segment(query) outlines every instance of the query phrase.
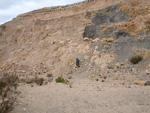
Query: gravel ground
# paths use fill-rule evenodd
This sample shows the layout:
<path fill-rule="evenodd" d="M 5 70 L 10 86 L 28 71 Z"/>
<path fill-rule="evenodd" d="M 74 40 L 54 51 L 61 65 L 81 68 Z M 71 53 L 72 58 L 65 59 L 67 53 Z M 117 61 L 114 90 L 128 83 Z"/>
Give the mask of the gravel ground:
<path fill-rule="evenodd" d="M 18 99 L 18 103 L 15 107 L 15 109 L 10 113 L 150 113 L 150 87 L 148 86 L 129 85 L 124 85 L 109 83 L 102 82 L 98 81 L 94 81 L 87 79 L 75 79 L 77 80 L 72 80 L 72 84 L 71 89 L 69 85 L 58 83 L 53 82 L 43 86 L 36 86 L 32 87 L 29 85 L 21 85 L 18 89 L 22 92 L 20 95 Z"/>

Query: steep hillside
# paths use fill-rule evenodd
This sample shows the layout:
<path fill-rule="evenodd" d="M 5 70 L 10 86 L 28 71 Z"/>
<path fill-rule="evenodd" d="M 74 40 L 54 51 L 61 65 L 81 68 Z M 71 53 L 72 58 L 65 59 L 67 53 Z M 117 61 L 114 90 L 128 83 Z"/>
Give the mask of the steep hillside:
<path fill-rule="evenodd" d="M 24 14 L 18 16 L 11 21 L 0 26 L 0 61 L 1 73 L 7 72 L 10 73 L 16 73 L 20 75 L 33 75 L 37 74 L 41 75 L 49 73 L 53 73 L 55 75 L 76 75 L 84 77 L 101 75 L 105 75 L 110 76 L 117 75 L 121 76 L 126 75 L 134 75 L 146 78 L 147 79 L 149 72 L 150 65 L 149 67 L 150 59 L 149 61 L 150 53 L 150 39 L 149 35 L 150 27 L 150 2 L 147 0 L 125 0 L 95 0 L 88 2 L 83 2 L 71 5 L 65 6 L 46 8 L 41 9 L 37 10 Z M 142 56 L 143 60 L 135 65 L 130 62 L 130 58 L 137 55 Z M 80 68 L 75 68 L 75 58 L 79 58 L 81 62 Z M 147 73 L 145 75 L 145 69 Z"/>

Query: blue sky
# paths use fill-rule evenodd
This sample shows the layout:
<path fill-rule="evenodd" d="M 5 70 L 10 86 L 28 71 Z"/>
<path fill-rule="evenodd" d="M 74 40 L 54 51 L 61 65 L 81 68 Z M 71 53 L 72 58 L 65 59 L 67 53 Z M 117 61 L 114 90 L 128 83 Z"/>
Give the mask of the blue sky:
<path fill-rule="evenodd" d="M 17 15 L 27 12 L 37 9 L 39 9 L 45 7 L 56 6 L 61 5 L 65 5 L 74 3 L 83 1 L 85 0 L 0 0 L 0 24 L 2 24 L 13 19 L 11 18 L 15 18 Z"/>

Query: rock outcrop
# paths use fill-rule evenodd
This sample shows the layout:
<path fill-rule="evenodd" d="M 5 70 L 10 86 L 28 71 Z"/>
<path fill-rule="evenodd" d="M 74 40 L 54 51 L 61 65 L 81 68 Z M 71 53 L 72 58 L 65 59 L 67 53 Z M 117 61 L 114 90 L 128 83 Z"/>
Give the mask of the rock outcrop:
<path fill-rule="evenodd" d="M 112 76 L 118 74 L 119 76 L 123 75 L 128 74 L 145 77 L 145 78 L 150 75 L 144 73 L 145 70 L 150 70 L 147 66 L 150 61 L 149 59 L 150 55 L 150 38 L 149 34 L 150 28 L 149 26 L 150 6 L 148 1 L 141 1 L 139 0 L 135 2 L 128 0 L 127 1 L 121 0 L 116 0 L 104 1 L 94 0 L 92 1 L 87 1 L 72 5 L 60 7 L 45 8 L 38 10 L 33 11 L 19 16 L 11 21 L 0 26 L 0 72 L 3 73 L 7 71 L 8 73 L 14 71 L 14 73 L 31 75 L 38 74 L 43 74 L 51 72 L 55 75 L 62 75 L 77 74 L 78 76 L 85 75 L 85 77 L 92 76 L 103 75 Z M 138 64 L 134 65 L 130 62 L 130 58 L 136 55 L 141 55 L 143 59 Z M 80 68 L 75 68 L 75 58 L 79 58 L 81 62 Z"/>

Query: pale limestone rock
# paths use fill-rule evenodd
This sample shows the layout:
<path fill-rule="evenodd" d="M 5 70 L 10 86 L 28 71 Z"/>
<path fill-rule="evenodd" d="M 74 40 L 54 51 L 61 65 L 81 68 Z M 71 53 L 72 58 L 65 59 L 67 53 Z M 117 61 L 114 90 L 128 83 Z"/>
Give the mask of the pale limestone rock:
<path fill-rule="evenodd" d="M 66 43 L 63 41 L 59 41 L 59 44 L 64 45 Z"/>
<path fill-rule="evenodd" d="M 145 74 L 150 74 L 150 72 L 147 70 L 145 70 Z"/>
<path fill-rule="evenodd" d="M 85 55 L 84 58 L 86 60 L 90 59 L 89 58 L 89 56 Z"/>
<path fill-rule="evenodd" d="M 106 42 L 113 42 L 114 40 L 114 38 L 112 37 L 107 39 L 106 38 Z"/>
<path fill-rule="evenodd" d="M 95 49 L 98 49 L 98 46 L 96 46 Z"/>
<path fill-rule="evenodd" d="M 138 80 L 137 81 L 136 79 L 135 84 L 140 85 L 141 85 L 145 82 Z"/>
<path fill-rule="evenodd" d="M 149 64 L 145 67 L 150 68 L 150 64 Z"/>
<path fill-rule="evenodd" d="M 98 55 L 100 53 L 96 50 L 94 50 L 93 55 Z"/>
<path fill-rule="evenodd" d="M 116 66 L 117 68 L 121 68 L 121 64 L 117 63 Z"/>
<path fill-rule="evenodd" d="M 98 38 L 94 39 L 93 38 L 92 43 L 94 43 L 100 42 L 100 39 Z"/>
<path fill-rule="evenodd" d="M 86 41 L 90 41 L 91 39 L 86 37 L 82 40 Z"/>
<path fill-rule="evenodd" d="M 105 42 L 106 40 L 106 38 L 104 38 L 99 41 L 101 42 Z"/>

